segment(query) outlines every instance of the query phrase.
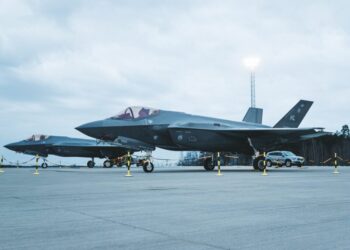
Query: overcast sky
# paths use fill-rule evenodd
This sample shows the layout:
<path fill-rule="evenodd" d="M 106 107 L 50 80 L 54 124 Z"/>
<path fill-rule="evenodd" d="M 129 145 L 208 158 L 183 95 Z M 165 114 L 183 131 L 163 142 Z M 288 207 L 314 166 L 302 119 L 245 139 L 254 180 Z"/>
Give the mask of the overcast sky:
<path fill-rule="evenodd" d="M 301 98 L 316 101 L 301 126 L 322 126 L 333 132 L 350 121 L 349 112 L 350 36 L 350 1 L 272 1 L 219 1 L 146 0 L 134 1 L 75 1 L 71 0 L 49 1 L 36 1 L 0 0 L 0 145 L 26 138 L 35 133 L 85 137 L 73 128 L 83 123 L 112 116 L 129 105 L 140 105 L 236 120 L 241 120 L 250 103 L 249 71 L 242 64 L 243 57 L 259 56 L 263 62 L 257 70 L 257 106 L 264 109 L 264 124 L 273 125 Z M 0 154 L 13 158 L 18 157 L 2 147 Z"/>

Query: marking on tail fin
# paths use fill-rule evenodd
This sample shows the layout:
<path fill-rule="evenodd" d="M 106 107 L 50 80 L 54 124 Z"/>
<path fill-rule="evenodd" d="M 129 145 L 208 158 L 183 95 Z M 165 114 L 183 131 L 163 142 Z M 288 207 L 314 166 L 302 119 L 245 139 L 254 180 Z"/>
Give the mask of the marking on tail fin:
<path fill-rule="evenodd" d="M 312 101 L 300 100 L 280 121 L 273 127 L 276 128 L 298 128 L 307 113 L 311 107 L 313 103 Z"/>

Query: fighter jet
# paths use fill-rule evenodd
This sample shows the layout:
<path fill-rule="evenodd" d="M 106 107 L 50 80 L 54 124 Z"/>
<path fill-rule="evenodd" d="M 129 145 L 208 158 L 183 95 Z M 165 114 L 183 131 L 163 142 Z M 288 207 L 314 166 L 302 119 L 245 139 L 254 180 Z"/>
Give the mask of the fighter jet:
<path fill-rule="evenodd" d="M 155 149 L 154 146 L 130 139 L 128 140 L 125 138 L 113 143 L 88 139 L 82 139 L 59 136 L 52 136 L 42 135 L 33 135 L 28 139 L 6 145 L 4 146 L 12 151 L 33 155 L 38 155 L 42 157 L 46 157 L 49 155 L 55 155 L 65 157 L 87 157 L 92 159 L 87 162 L 87 166 L 92 169 L 95 165 L 94 158 L 108 158 L 103 162 L 104 167 L 108 168 L 112 167 L 116 159 L 127 154 L 127 152 L 133 153 L 139 151 L 151 151 Z M 144 172 L 149 172 L 153 171 L 153 164 L 144 163 Z M 45 160 L 41 167 L 45 168 L 48 166 Z"/>
<path fill-rule="evenodd" d="M 142 107 L 131 107 L 127 108 L 117 115 L 107 119 L 91 122 L 75 128 L 88 136 L 107 141 L 118 141 L 120 136 L 129 138 L 168 150 L 187 151 L 224 152 L 247 154 L 256 156 L 253 162 L 254 169 L 262 170 L 265 168 L 261 154 L 284 144 L 309 139 L 316 135 L 323 128 L 298 128 L 303 119 L 314 102 L 301 100 L 273 127 L 261 124 L 262 114 L 262 110 L 258 110 L 253 112 L 249 111 L 242 122 L 221 119 L 188 114 L 182 112 L 178 112 Z M 209 171 L 215 168 L 214 163 L 215 159 L 209 158 L 205 160 L 204 168 Z M 255 122 L 246 122 L 249 120 Z M 257 117 L 252 117 L 252 114 Z"/>

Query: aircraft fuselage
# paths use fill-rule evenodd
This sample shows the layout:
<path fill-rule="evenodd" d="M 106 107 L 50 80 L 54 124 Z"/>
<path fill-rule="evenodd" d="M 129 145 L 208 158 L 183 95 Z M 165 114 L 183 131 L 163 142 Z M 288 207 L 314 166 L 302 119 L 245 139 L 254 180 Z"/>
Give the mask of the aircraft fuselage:
<path fill-rule="evenodd" d="M 211 152 L 221 151 L 245 153 L 252 153 L 253 149 L 249 144 L 247 138 L 239 135 L 235 136 L 227 136 L 217 133 L 214 129 L 212 132 L 182 128 L 172 128 L 173 125 L 191 123 L 199 125 L 203 124 L 204 127 L 210 125 L 214 127 L 255 128 L 268 128 L 268 126 L 257 124 L 242 122 L 238 122 L 208 117 L 192 115 L 180 112 L 168 111 L 160 110 L 157 115 L 136 119 L 117 119 L 111 118 L 86 124 L 76 128 L 81 132 L 92 137 L 109 141 L 114 141 L 120 136 L 128 137 L 134 139 L 139 140 L 163 149 L 183 151 L 186 150 L 195 150 Z"/>

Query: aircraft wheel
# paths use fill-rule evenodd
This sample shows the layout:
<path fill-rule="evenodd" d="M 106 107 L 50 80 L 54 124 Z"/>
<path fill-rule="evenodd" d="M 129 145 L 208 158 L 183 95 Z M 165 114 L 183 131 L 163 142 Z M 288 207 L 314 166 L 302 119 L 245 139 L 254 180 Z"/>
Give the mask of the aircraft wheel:
<path fill-rule="evenodd" d="M 154 168 L 154 167 L 153 163 L 146 161 L 143 166 L 143 168 L 144 172 L 149 173 L 153 172 Z"/>
<path fill-rule="evenodd" d="M 211 158 L 207 158 L 204 163 L 204 169 L 207 171 L 212 171 L 216 168 L 215 167 L 213 163 Z"/>
<path fill-rule="evenodd" d="M 264 157 L 262 156 L 258 156 L 260 157 L 255 158 L 253 162 L 253 166 L 255 170 L 264 171 L 265 168 L 264 163 Z"/>
<path fill-rule="evenodd" d="M 48 166 L 48 164 L 46 163 L 42 163 L 41 166 L 41 168 L 47 168 Z"/>
<path fill-rule="evenodd" d="M 90 160 L 90 161 L 87 162 L 87 166 L 88 168 L 92 168 L 96 165 L 95 164 L 94 162 Z"/>
<path fill-rule="evenodd" d="M 103 164 L 104 168 L 112 168 L 113 165 L 111 161 L 109 160 L 105 160 Z"/>
<path fill-rule="evenodd" d="M 286 160 L 285 164 L 287 168 L 288 167 L 291 167 L 292 166 L 292 162 L 290 160 Z"/>

